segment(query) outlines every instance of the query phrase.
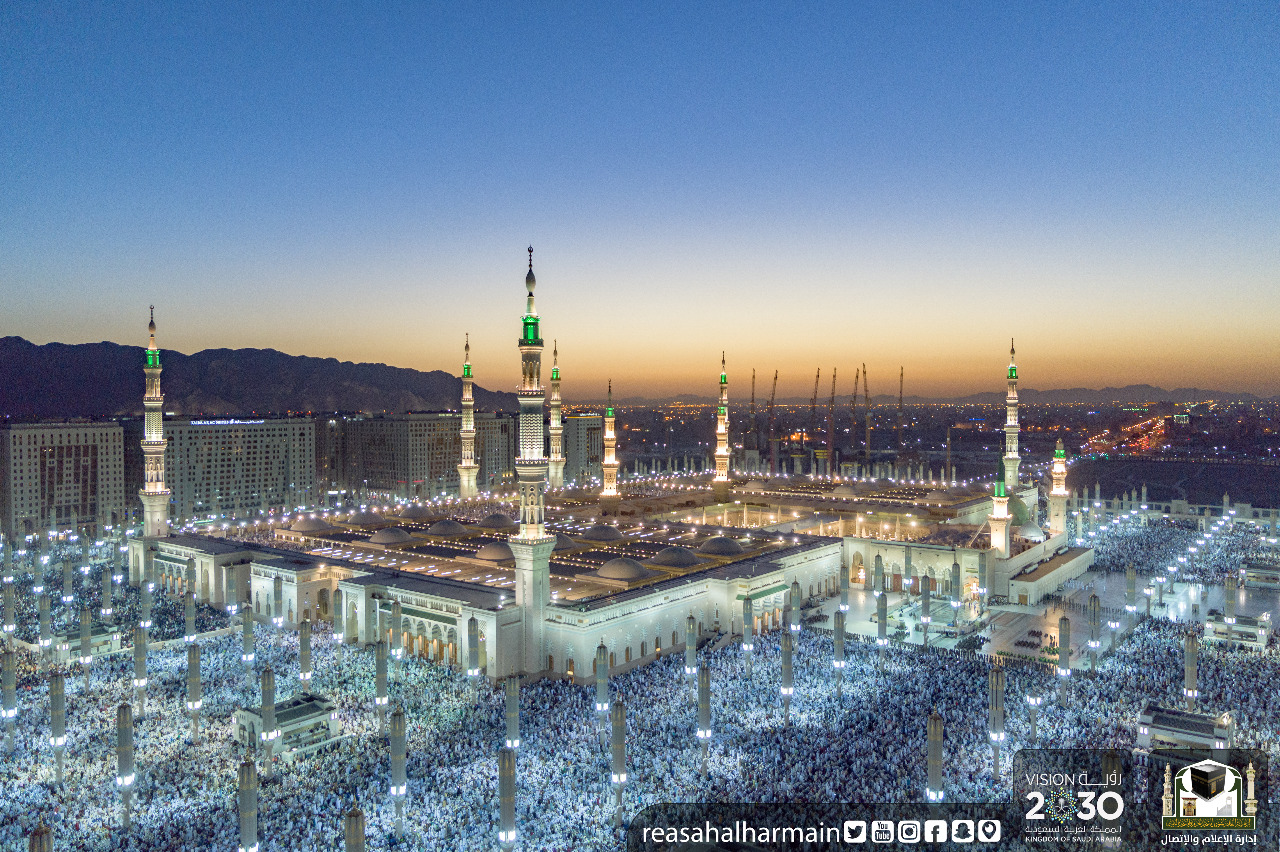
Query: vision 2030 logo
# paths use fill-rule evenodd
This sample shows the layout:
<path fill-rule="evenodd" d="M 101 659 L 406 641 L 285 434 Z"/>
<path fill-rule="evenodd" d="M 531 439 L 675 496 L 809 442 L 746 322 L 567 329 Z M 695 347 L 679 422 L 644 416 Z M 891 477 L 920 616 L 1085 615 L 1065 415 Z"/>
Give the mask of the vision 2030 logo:
<path fill-rule="evenodd" d="M 1255 793 L 1255 770 L 1251 761 L 1244 774 L 1230 766 L 1208 759 L 1187 766 L 1174 773 L 1171 765 L 1166 765 L 1162 801 L 1162 828 L 1166 830 L 1202 831 L 1225 830 L 1253 831 L 1255 827 L 1257 804 Z"/>

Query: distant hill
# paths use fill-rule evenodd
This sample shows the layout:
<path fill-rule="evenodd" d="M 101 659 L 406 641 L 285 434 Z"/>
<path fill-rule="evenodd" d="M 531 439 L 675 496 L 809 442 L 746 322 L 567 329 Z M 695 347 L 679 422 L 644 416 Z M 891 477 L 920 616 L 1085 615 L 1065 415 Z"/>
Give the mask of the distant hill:
<path fill-rule="evenodd" d="M 189 355 L 166 349 L 162 353 L 165 410 L 181 415 L 346 411 L 394 412 L 457 409 L 461 394 L 461 379 L 443 371 L 424 372 L 384 365 L 289 355 L 270 349 L 210 349 Z M 112 416 L 142 413 L 144 349 L 107 342 L 70 345 L 58 343 L 35 345 L 18 336 L 0 337 L 0 415 L 20 419 Z M 516 395 L 474 387 L 477 410 L 516 411 Z"/>

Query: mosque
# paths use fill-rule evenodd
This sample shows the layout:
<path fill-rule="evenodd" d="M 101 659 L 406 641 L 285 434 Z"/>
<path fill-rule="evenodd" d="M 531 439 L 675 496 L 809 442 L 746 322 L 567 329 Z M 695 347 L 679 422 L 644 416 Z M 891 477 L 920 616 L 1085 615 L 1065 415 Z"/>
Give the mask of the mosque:
<path fill-rule="evenodd" d="M 991 484 L 886 479 L 840 482 L 838 477 L 761 479 L 735 473 L 729 437 L 728 374 L 722 354 L 713 470 L 700 479 L 631 492 L 619 482 L 612 389 L 604 414 L 603 484 L 596 492 L 564 491 L 560 375 L 554 347 L 549 400 L 542 383 L 543 340 L 530 247 L 525 312 L 521 320 L 516 519 L 496 509 L 481 517 L 467 507 L 494 506 L 493 497 L 477 493 L 472 365 L 468 340 L 462 369 L 460 500 L 449 504 L 412 503 L 381 511 L 366 507 L 345 515 L 303 514 L 273 531 L 279 547 L 212 536 L 177 534 L 169 527 L 160 356 L 152 317 L 145 367 L 143 535 L 128 542 L 130 583 L 139 584 L 149 568 L 167 591 L 193 591 L 201 602 L 294 626 L 304 619 L 330 621 L 344 643 L 373 643 L 399 629 L 403 651 L 460 666 L 494 679 L 514 674 L 591 681 L 598 645 L 605 646 L 611 675 L 684 648 L 690 619 L 698 643 L 726 644 L 742 633 L 745 616 L 756 632 L 778 627 L 791 595 L 815 615 L 817 600 L 839 593 L 843 571 L 853 588 L 896 593 L 908 605 L 926 588 L 944 605 L 1033 604 L 1092 565 L 1093 551 L 1068 545 L 1065 455 L 1060 443 L 1052 469 L 1047 530 L 1035 525 L 1041 487 L 1019 476 L 1017 368 L 1011 345 L 1004 454 Z"/>

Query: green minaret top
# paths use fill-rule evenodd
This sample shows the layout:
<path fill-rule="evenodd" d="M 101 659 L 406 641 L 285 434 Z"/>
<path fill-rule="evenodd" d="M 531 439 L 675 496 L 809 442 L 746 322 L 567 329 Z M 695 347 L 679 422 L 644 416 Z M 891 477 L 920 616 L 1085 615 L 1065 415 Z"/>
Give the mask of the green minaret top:
<path fill-rule="evenodd" d="M 611 378 L 608 382 L 608 399 L 606 409 L 606 417 L 614 417 L 614 410 L 612 404 L 612 397 Z"/>
<path fill-rule="evenodd" d="M 523 335 L 520 342 L 524 344 L 541 345 L 539 320 L 534 303 L 534 290 L 536 286 L 536 280 L 532 267 L 532 245 L 528 248 L 529 258 L 529 266 L 526 278 L 526 286 L 528 294 L 527 303 L 527 309 L 522 321 L 523 325 Z"/>
<path fill-rule="evenodd" d="M 1005 478 L 1003 463 L 998 464 L 998 465 L 997 475 L 995 480 L 993 496 L 999 498 L 1007 498 Z"/>
<path fill-rule="evenodd" d="M 551 381 L 560 381 L 560 373 L 558 367 L 558 341 L 553 341 L 553 362 L 551 374 Z"/>
<path fill-rule="evenodd" d="M 156 326 L 154 320 L 154 305 L 150 305 L 150 311 L 149 334 L 150 335 L 149 344 L 146 353 L 146 368 L 160 368 L 160 354 L 155 341 L 155 336 Z"/>
<path fill-rule="evenodd" d="M 469 357 L 469 333 L 467 333 L 465 338 L 464 353 L 463 378 L 472 378 L 472 366 Z"/>
<path fill-rule="evenodd" d="M 1008 378 L 1015 380 L 1018 378 L 1017 373 L 1017 368 L 1015 362 L 1015 352 L 1013 339 L 1011 338 L 1010 360 L 1010 364 L 1008 368 Z"/>
<path fill-rule="evenodd" d="M 1058 438 L 1054 454 L 1054 459 L 1065 459 L 1065 449 L 1061 438 Z"/>

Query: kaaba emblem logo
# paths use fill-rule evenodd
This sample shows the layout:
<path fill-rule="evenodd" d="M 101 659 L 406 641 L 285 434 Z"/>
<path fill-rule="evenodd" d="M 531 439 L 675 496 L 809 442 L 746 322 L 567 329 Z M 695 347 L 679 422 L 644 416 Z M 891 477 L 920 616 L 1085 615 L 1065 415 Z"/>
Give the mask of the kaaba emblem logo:
<path fill-rule="evenodd" d="M 1255 792 L 1255 770 L 1251 762 L 1243 776 L 1239 770 L 1213 760 L 1204 760 L 1185 767 L 1173 774 L 1171 764 L 1165 767 L 1162 826 L 1165 830 L 1254 830 L 1257 807 Z"/>

